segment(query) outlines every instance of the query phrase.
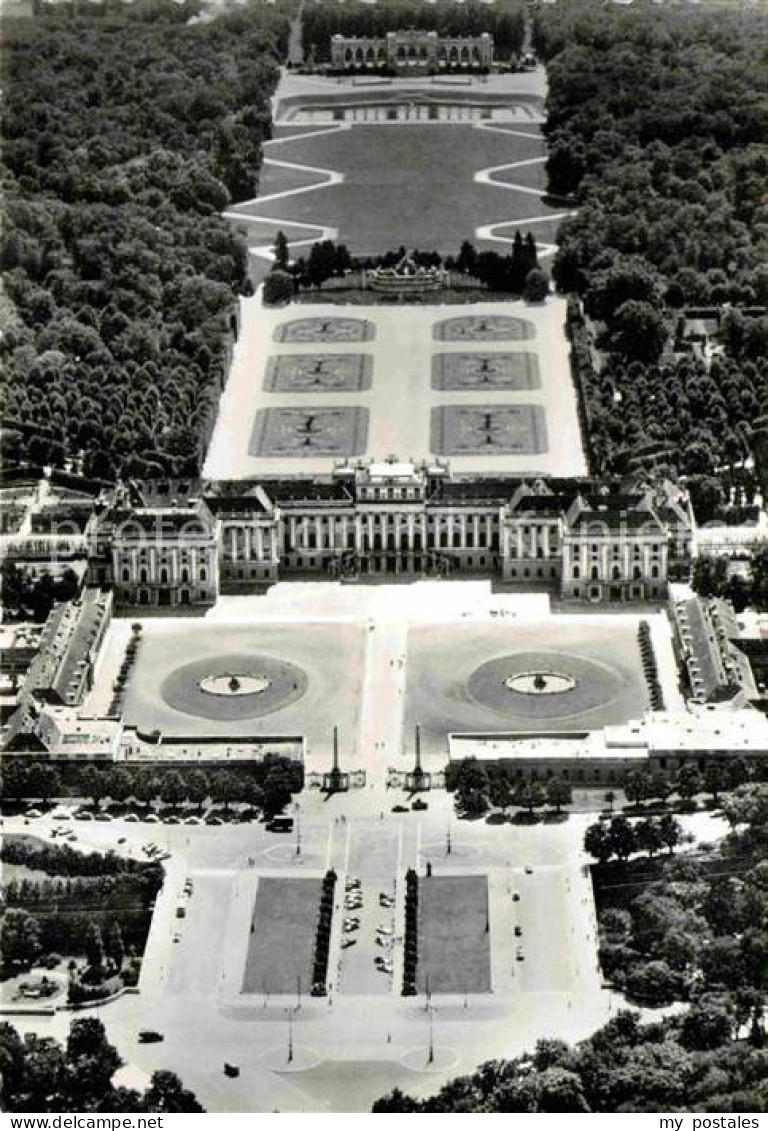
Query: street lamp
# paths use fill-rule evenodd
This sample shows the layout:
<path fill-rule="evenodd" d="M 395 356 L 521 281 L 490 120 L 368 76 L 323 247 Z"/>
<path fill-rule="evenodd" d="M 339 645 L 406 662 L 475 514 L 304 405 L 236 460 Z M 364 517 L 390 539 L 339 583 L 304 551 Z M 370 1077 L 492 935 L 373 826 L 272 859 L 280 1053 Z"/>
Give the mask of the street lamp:
<path fill-rule="evenodd" d="M 294 1056 L 293 1031 L 293 1009 L 288 1009 L 288 1038 L 287 1059 L 287 1063 L 292 1063 Z"/>
<path fill-rule="evenodd" d="M 430 1065 L 434 1063 L 434 1043 L 433 1020 L 433 1011 L 431 1007 L 428 1010 L 428 1020 L 429 1032 L 428 1051 L 427 1064 Z"/>

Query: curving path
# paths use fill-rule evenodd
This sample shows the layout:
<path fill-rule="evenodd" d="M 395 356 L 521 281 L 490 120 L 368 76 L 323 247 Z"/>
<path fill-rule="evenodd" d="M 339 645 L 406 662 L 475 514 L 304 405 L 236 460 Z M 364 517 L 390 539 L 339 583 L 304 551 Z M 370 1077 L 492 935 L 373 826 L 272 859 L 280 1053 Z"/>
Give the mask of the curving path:
<path fill-rule="evenodd" d="M 243 210 L 256 206 L 260 209 L 273 202 L 336 186 L 344 182 L 344 174 L 334 169 L 265 156 L 263 164 L 315 179 L 312 183 L 296 185 L 239 203 L 223 214 L 225 218 L 249 225 L 265 225 L 270 231 L 270 242 L 256 242 L 248 246 L 253 255 L 270 262 L 274 259 L 273 242 L 275 229 L 299 229 L 294 239 L 289 239 L 288 245 L 291 250 L 307 247 L 318 241 L 337 238 L 340 230 L 333 226 L 264 215 L 252 215 Z M 473 182 L 544 200 L 544 194 L 539 188 L 503 179 L 502 174 L 508 171 L 544 163 L 547 155 L 543 155 L 485 168 L 474 173 Z M 476 227 L 474 234 L 476 239 L 506 245 L 512 244 L 516 230 L 532 225 L 562 220 L 576 213 L 573 209 L 517 220 L 501 220 Z M 275 146 L 350 130 L 355 125 L 365 125 L 349 121 L 290 134 L 263 143 L 270 153 Z M 470 123 L 474 128 L 544 142 L 541 133 L 484 122 Z M 539 257 L 550 257 L 557 249 L 554 243 L 538 243 Z M 422 123 L 429 126 L 441 123 Z"/>

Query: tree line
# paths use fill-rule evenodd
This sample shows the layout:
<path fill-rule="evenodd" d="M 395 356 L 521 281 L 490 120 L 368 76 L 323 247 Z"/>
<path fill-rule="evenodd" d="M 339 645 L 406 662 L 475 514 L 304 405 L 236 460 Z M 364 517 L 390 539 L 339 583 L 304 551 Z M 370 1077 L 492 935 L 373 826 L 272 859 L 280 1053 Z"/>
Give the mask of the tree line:
<path fill-rule="evenodd" d="M 351 273 L 394 267 L 408 255 L 419 268 L 444 268 L 447 272 L 477 281 L 490 291 L 521 295 L 528 301 L 541 302 L 549 292 L 549 276 L 539 268 L 537 244 L 530 230 L 525 235 L 518 229 L 515 234 L 511 253 L 504 255 L 494 251 L 478 251 L 470 241 L 463 242 L 457 256 L 442 257 L 438 252 L 415 249 L 411 253 L 404 247 L 376 256 L 352 258 L 346 245 L 329 240 L 320 241 L 312 245 L 308 256 L 291 261 L 286 237 L 282 231 L 278 231 L 275 243 L 273 267 L 264 284 L 264 301 L 270 304 L 287 302 L 298 292 L 312 288 L 321 288 L 329 279 L 342 278 Z"/>
<path fill-rule="evenodd" d="M 61 767 L 42 761 L 28 761 L 22 758 L 8 758 L 3 768 L 3 795 L 9 799 L 39 799 L 46 804 L 53 798 L 64 796 L 86 797 L 97 807 L 105 800 L 121 805 L 132 800 L 139 806 L 148 807 L 158 801 L 173 808 L 187 802 L 201 810 L 207 802 L 223 805 L 226 810 L 233 804 L 243 804 L 269 815 L 280 812 L 303 787 L 303 769 L 301 764 L 279 755 L 268 755 L 237 771 L 223 767 L 210 767 L 206 770 L 185 766 L 164 771 L 159 765 L 111 765 L 102 767 L 92 764 L 71 763 Z"/>
<path fill-rule="evenodd" d="M 289 22 L 268 5 L 251 5 L 204 20 L 191 19 L 198 7 L 153 0 L 153 4 L 88 6 L 88 13 L 46 5 L 34 20 L 10 19 L 4 23 L 5 106 L 1 133 L 7 216 L 0 251 L 8 312 L 0 351 L 4 408 L 3 444 L 6 461 L 73 467 L 97 479 L 197 474 L 227 371 L 238 296 L 248 290 L 245 247 L 219 213 L 231 202 L 256 195 L 264 139 L 272 132 L 269 105 L 287 43 Z"/>

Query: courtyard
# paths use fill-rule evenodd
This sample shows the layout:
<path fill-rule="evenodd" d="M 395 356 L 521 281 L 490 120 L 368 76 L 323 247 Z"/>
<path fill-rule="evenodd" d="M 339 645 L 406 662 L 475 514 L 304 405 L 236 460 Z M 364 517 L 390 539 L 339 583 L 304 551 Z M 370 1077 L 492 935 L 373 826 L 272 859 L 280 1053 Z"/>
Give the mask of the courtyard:
<path fill-rule="evenodd" d="M 356 318 L 341 315 L 334 304 L 317 304 L 307 318 L 306 307 L 264 308 L 257 297 L 241 300 L 241 330 L 203 471 L 212 479 L 235 479 L 261 475 L 329 474 L 338 459 L 361 457 L 383 460 L 394 454 L 403 458 L 447 457 L 457 473 L 582 475 L 587 474 L 564 328 L 565 301 L 552 295 L 543 305 L 507 302 L 501 315 L 497 303 L 475 303 L 471 314 L 446 317 L 446 306 L 355 307 Z"/>
<path fill-rule="evenodd" d="M 637 640 L 637 621 L 629 617 L 612 623 L 604 618 L 583 616 L 576 618 L 557 617 L 538 623 L 492 623 L 468 627 L 452 624 L 410 627 L 408 642 L 408 672 L 406 730 L 421 725 L 423 748 L 428 755 L 445 750 L 449 733 L 536 732 L 581 732 L 640 717 L 648 707 L 648 698 Z M 531 694 L 515 678 L 543 672 L 543 679 L 562 679 L 561 693 Z"/>
<path fill-rule="evenodd" d="M 127 688 L 124 712 L 126 723 L 146 734 L 156 730 L 166 737 L 188 737 L 193 746 L 195 737 L 221 736 L 222 741 L 301 735 L 309 748 L 329 746 L 333 725 L 340 725 L 342 754 L 354 748 L 359 721 L 364 630 L 361 625 L 333 623 L 234 623 L 169 619 L 145 621 L 141 648 Z M 109 636 L 106 647 L 120 649 L 121 639 L 117 631 Z M 228 687 L 233 678 L 238 685 L 234 693 Z"/>

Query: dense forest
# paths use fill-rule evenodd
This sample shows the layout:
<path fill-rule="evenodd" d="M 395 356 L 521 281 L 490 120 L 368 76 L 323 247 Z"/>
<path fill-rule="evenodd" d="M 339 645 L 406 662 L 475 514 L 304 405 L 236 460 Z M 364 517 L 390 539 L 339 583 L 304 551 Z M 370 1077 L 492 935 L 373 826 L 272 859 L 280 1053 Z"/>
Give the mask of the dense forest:
<path fill-rule="evenodd" d="M 256 195 L 263 142 L 271 133 L 269 103 L 288 38 L 288 20 L 271 7 L 254 3 L 208 20 L 197 17 L 197 0 L 156 0 L 127 7 L 89 5 L 87 15 L 47 8 L 32 20 L 6 20 L 4 30 L 5 101 L 2 128 L 6 225 L 0 249 L 5 290 L 6 328 L 1 347 L 5 459 L 63 466 L 66 462 L 97 478 L 197 473 L 228 365 L 228 336 L 235 324 L 237 295 L 247 289 L 245 249 L 219 214 L 232 201 Z"/>
<path fill-rule="evenodd" d="M 757 9 L 722 7 L 621 10 L 573 0 L 536 12 L 534 42 L 548 66 L 547 140 L 549 189 L 573 197 L 579 211 L 561 226 L 553 274 L 561 290 L 581 295 L 588 321 L 573 332 L 578 374 L 587 403 L 594 471 L 623 472 L 638 462 L 752 491 L 750 460 L 757 455 L 765 478 L 765 416 L 768 405 L 768 318 L 758 309 L 768 304 L 768 47 L 764 17 Z M 743 308 L 722 318 L 710 352 L 679 340 L 679 312 L 684 306 L 717 312 L 725 303 Z"/>
<path fill-rule="evenodd" d="M 497 59 L 506 60 L 520 52 L 523 44 L 525 23 L 522 3 L 518 0 L 498 0 L 492 5 L 475 0 L 460 4 L 452 0 L 436 0 L 428 4 L 421 0 L 391 0 L 374 4 L 361 0 L 309 0 L 303 10 L 303 43 L 308 62 L 327 62 L 330 58 L 330 38 L 334 34 L 381 37 L 389 31 L 406 29 L 433 30 L 444 36 L 471 36 L 487 32 L 494 36 L 494 54 Z"/>

